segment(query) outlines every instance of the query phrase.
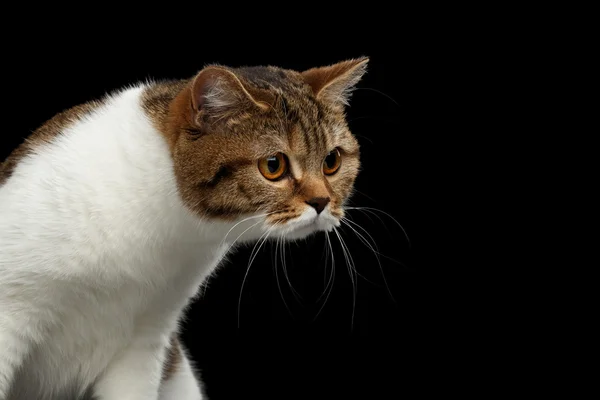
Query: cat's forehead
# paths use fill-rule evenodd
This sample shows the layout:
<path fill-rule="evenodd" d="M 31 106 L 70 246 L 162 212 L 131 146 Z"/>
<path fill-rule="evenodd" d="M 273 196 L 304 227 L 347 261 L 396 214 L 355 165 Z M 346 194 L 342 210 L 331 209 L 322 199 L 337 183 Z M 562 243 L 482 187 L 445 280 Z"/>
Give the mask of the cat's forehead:
<path fill-rule="evenodd" d="M 252 67 L 245 67 L 232 69 L 238 77 L 251 84 L 259 88 L 266 89 L 276 89 L 288 92 L 288 91 L 303 90 L 306 84 L 298 72 L 271 66 L 256 66 Z"/>
<path fill-rule="evenodd" d="M 346 125 L 345 121 L 332 118 L 325 118 L 319 119 L 300 114 L 293 113 L 283 114 L 274 112 L 271 118 L 259 120 L 249 117 L 247 126 L 239 126 L 238 135 L 243 131 L 251 134 L 254 138 L 254 152 L 258 155 L 265 156 L 277 152 L 289 153 L 305 159 L 309 159 L 315 157 L 319 159 L 338 146 L 349 153 L 357 151 L 358 144 Z"/>
<path fill-rule="evenodd" d="M 284 113 L 287 119 L 291 119 L 295 123 L 300 117 L 304 120 L 314 121 L 321 120 L 332 117 L 334 113 L 333 109 L 318 101 L 317 101 L 311 88 L 303 79 L 299 72 L 268 66 L 270 67 L 247 67 L 234 70 L 237 76 L 247 85 L 271 92 L 275 100 L 271 106 L 278 111 Z"/>
<path fill-rule="evenodd" d="M 300 158 L 308 160 L 314 157 L 320 158 L 336 147 L 340 147 L 349 152 L 357 151 L 358 144 L 348 129 L 343 111 L 320 101 L 316 98 L 310 87 L 298 72 L 274 67 L 266 67 L 246 67 L 234 69 L 235 73 L 245 84 L 264 90 L 270 91 L 273 95 L 274 100 L 271 111 L 265 115 L 248 115 L 242 120 L 237 120 L 243 125 L 237 127 L 252 133 L 257 140 L 256 153 L 261 154 L 282 151 L 294 154 Z"/>

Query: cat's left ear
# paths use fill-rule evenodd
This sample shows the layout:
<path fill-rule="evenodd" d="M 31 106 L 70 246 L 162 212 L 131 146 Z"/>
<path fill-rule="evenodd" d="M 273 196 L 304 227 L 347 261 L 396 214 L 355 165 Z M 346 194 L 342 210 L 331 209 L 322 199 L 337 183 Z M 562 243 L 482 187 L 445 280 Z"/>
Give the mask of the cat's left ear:
<path fill-rule="evenodd" d="M 234 71 L 224 67 L 214 66 L 209 66 L 200 71 L 193 81 L 191 91 L 191 107 L 194 114 L 194 119 L 197 123 L 199 114 L 221 120 L 245 111 L 264 112 L 272 110 L 273 95 L 265 90 L 254 87 L 244 82 L 236 75 Z"/>
<path fill-rule="evenodd" d="M 310 85 L 316 98 L 325 102 L 336 105 L 343 106 L 348 105 L 350 96 L 356 85 L 365 73 L 369 59 L 366 57 L 348 60 L 330 66 L 315 68 L 302 72 L 302 76 L 305 82 Z"/>

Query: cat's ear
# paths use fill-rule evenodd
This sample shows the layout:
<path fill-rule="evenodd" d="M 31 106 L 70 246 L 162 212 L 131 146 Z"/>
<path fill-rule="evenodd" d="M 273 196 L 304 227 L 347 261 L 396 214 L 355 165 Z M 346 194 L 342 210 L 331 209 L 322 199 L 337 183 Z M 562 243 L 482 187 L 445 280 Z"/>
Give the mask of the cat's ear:
<path fill-rule="evenodd" d="M 191 106 L 195 116 L 195 120 L 198 121 L 197 117 L 200 112 L 207 116 L 221 118 L 230 115 L 234 115 L 239 112 L 252 110 L 259 111 L 267 111 L 272 109 L 273 96 L 269 92 L 246 85 L 238 78 L 234 72 L 222 67 L 213 66 L 209 66 L 200 71 L 193 81 L 192 87 Z"/>
<path fill-rule="evenodd" d="M 302 76 L 305 82 L 310 85 L 317 99 L 327 102 L 339 105 L 348 105 L 351 93 L 366 71 L 367 65 L 369 60 L 366 56 L 362 58 L 348 60 L 330 66 L 315 68 L 302 72 Z"/>

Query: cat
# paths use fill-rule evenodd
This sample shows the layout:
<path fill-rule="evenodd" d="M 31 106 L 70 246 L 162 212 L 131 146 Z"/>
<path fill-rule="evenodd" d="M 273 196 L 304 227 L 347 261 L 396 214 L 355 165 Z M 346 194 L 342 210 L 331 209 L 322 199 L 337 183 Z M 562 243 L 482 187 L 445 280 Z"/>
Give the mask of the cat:
<path fill-rule="evenodd" d="M 338 227 L 360 167 L 358 142 L 349 129 L 345 115 L 351 93 L 367 69 L 368 58 L 359 58 L 300 72 L 270 66 L 234 68 L 209 64 L 190 79 L 139 84 L 58 114 L 33 133 L 0 167 L 0 400 L 96 399 L 101 400 L 206 400 L 200 378 L 177 336 L 179 319 L 206 279 L 235 244 L 271 237 L 293 240 Z"/>

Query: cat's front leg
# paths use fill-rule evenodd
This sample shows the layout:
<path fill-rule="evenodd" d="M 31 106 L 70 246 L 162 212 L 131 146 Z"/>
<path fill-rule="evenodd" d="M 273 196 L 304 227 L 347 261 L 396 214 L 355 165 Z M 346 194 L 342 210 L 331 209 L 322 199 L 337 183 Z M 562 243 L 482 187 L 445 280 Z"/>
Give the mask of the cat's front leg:
<path fill-rule="evenodd" d="M 20 367 L 27 352 L 28 344 L 25 340 L 22 335 L 15 334 L 13 330 L 9 330 L 7 326 L 0 318 L 0 400 L 3 400 L 7 398 L 14 376 L 16 370 Z"/>
<path fill-rule="evenodd" d="M 95 386 L 95 395 L 98 400 L 157 400 L 162 373 L 162 367 L 164 359 L 164 350 L 168 342 L 165 338 L 138 338 L 127 348 L 122 351 L 110 364 L 105 372 Z"/>
<path fill-rule="evenodd" d="M 160 400 L 207 400 L 202 396 L 201 385 L 193 370 L 189 359 L 186 352 L 178 341 L 176 336 L 173 336 L 167 354 L 162 382 L 160 390 Z"/>

